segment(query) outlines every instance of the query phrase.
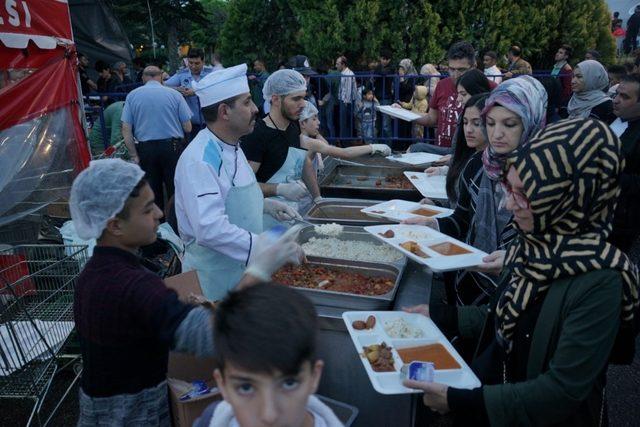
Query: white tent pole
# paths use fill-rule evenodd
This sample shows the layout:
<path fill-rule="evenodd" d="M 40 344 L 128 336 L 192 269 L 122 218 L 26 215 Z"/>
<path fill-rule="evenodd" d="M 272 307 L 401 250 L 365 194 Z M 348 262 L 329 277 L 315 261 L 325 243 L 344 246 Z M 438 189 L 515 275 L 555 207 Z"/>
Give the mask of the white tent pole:
<path fill-rule="evenodd" d="M 155 34 L 152 16 L 150 7 L 149 0 L 147 0 L 147 4 L 149 17 L 151 29 L 152 42 L 153 54 L 154 60 L 156 57 L 156 47 Z"/>

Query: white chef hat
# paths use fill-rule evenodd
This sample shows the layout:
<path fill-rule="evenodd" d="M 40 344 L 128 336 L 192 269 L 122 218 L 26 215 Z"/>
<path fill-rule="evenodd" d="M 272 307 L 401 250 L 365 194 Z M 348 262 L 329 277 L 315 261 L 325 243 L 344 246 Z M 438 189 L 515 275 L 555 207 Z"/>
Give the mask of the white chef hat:
<path fill-rule="evenodd" d="M 246 64 L 242 64 L 215 71 L 207 75 L 193 85 L 200 102 L 201 107 L 206 107 L 234 97 L 238 95 L 251 92 L 250 91 L 246 74 L 247 70 Z"/>
<path fill-rule="evenodd" d="M 313 117 L 314 116 L 318 115 L 318 110 L 312 102 L 306 101 L 305 106 L 302 112 L 299 117 L 299 120 L 302 121 Z"/>
<path fill-rule="evenodd" d="M 106 227 L 108 221 L 121 212 L 131 192 L 135 188 L 145 175 L 144 171 L 137 165 L 120 159 L 102 159 L 92 161 L 89 166 L 78 175 L 72 185 L 70 195 L 69 206 L 72 219 L 79 237 L 86 240 L 99 238 Z"/>

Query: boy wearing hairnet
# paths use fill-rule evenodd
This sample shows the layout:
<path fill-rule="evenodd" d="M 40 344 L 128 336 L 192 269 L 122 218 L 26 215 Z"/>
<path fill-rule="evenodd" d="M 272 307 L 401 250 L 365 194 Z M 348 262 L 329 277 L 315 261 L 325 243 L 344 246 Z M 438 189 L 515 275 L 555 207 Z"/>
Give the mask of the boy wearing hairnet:
<path fill-rule="evenodd" d="M 98 239 L 93 255 L 78 278 L 74 298 L 74 316 L 82 353 L 84 367 L 81 381 L 79 426 L 110 425 L 170 425 L 166 378 L 169 349 L 208 357 L 213 352 L 211 311 L 207 308 L 186 304 L 178 300 L 177 294 L 166 287 L 160 278 L 142 266 L 137 254 L 140 247 L 154 242 L 162 213 L 155 203 L 154 195 L 139 166 L 119 159 L 94 160 L 76 179 L 71 189 L 70 204 L 71 215 L 78 234 L 83 240 Z M 258 282 L 254 277 L 246 276 L 241 282 L 245 286 Z"/>

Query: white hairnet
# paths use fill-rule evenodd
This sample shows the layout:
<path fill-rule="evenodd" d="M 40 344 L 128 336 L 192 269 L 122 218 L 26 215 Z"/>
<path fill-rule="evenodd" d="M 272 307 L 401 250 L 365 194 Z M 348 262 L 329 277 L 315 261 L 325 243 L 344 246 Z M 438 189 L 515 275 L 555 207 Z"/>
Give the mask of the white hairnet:
<path fill-rule="evenodd" d="M 297 71 L 289 69 L 282 69 L 275 72 L 268 77 L 263 88 L 263 96 L 265 100 L 270 100 L 271 96 L 274 95 L 285 96 L 297 92 L 306 92 L 307 88 L 306 82 L 303 76 Z"/>
<path fill-rule="evenodd" d="M 72 219 L 79 237 L 86 240 L 99 238 L 106 226 L 107 222 L 122 210 L 129 195 L 144 176 L 144 171 L 137 165 L 118 159 L 104 159 L 91 162 L 88 168 L 81 172 L 73 182 L 70 195 L 69 206 Z"/>
<path fill-rule="evenodd" d="M 318 115 L 318 110 L 312 102 L 306 101 L 305 106 L 301 114 L 300 113 L 299 120 L 302 121 L 311 118 L 316 115 Z"/>

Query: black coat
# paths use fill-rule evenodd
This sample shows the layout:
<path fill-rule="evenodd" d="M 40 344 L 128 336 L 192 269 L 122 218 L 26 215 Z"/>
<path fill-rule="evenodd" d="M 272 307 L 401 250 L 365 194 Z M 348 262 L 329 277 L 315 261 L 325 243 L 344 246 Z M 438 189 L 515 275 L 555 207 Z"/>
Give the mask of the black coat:
<path fill-rule="evenodd" d="M 628 38 L 637 37 L 638 34 L 640 29 L 640 13 L 635 13 L 628 19 L 627 24 L 627 36 Z"/>
<path fill-rule="evenodd" d="M 627 253 L 636 238 L 640 235 L 640 118 L 634 121 L 630 121 L 627 129 L 620 137 L 622 144 L 622 150 L 625 161 L 625 165 L 620 178 L 621 193 L 619 197 L 618 204 L 615 212 L 613 224 L 613 231 L 608 241 Z"/>

